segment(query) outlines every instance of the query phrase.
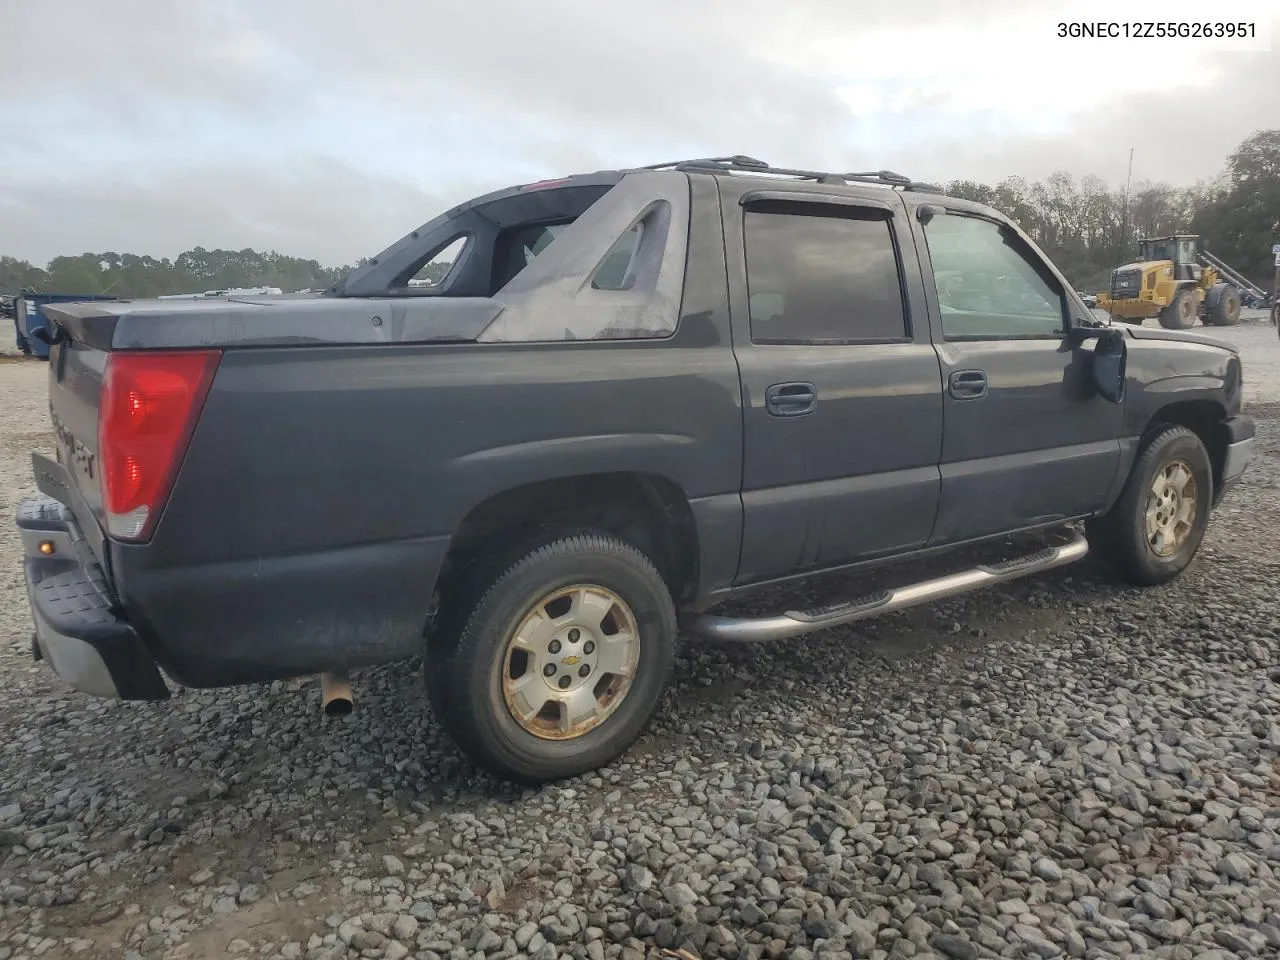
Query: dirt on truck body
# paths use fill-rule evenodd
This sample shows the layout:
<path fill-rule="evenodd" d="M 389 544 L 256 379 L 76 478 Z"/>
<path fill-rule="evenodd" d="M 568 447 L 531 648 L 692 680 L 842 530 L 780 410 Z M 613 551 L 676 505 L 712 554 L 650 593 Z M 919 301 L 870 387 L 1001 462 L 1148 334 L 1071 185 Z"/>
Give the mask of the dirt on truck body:
<path fill-rule="evenodd" d="M 51 306 L 50 406 L 59 455 L 32 459 L 41 497 L 20 511 L 38 655 L 72 686 L 99 696 L 161 700 L 172 683 L 216 688 L 321 672 L 341 683 L 353 669 L 420 656 L 434 711 L 468 756 L 504 777 L 534 782 L 587 772 L 618 757 L 650 722 L 668 680 L 678 636 L 750 643 L 790 638 L 1050 569 L 1096 551 L 1139 586 L 1174 579 L 1195 556 L 1212 511 L 1248 466 L 1255 426 L 1241 410 L 1242 368 L 1236 348 L 1198 335 L 1102 325 L 1032 240 L 1001 213 L 887 172 L 833 174 L 779 169 L 737 156 L 590 174 L 506 189 L 458 206 L 407 235 L 322 295 L 196 301 L 122 301 Z M 875 573 L 881 584 L 818 609 L 723 617 L 716 607 L 753 589 L 841 570 Z M 441 278 L 437 256 L 457 251 Z"/>

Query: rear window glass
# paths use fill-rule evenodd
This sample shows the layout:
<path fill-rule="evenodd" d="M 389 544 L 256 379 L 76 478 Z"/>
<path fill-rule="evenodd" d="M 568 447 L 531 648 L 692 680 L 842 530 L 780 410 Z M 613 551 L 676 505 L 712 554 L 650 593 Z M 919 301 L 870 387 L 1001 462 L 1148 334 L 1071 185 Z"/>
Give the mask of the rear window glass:
<path fill-rule="evenodd" d="M 556 239 L 573 221 L 569 220 L 560 222 L 523 225 L 507 230 L 500 235 L 496 248 L 494 279 L 492 289 L 496 292 L 508 283 L 526 267 Z"/>

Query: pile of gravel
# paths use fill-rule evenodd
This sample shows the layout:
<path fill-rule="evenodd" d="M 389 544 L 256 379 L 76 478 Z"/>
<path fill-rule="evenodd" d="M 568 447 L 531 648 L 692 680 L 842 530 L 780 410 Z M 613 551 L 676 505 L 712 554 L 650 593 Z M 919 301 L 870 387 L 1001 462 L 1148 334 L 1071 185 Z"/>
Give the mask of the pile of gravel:
<path fill-rule="evenodd" d="M 0 734 L 0 960 L 41 957 L 480 958 L 645 958 L 676 951 L 703 958 L 1260 957 L 1280 955 L 1280 560 L 1273 549 L 1280 523 L 1280 409 L 1265 407 L 1258 463 L 1215 519 L 1203 556 L 1177 584 L 1142 592 L 1124 587 L 1090 561 L 1032 580 L 774 648 L 687 648 L 659 722 L 626 758 L 596 775 L 530 792 L 479 777 L 437 732 L 412 664 L 356 677 L 357 713 L 344 720 L 322 720 L 314 680 L 181 695 L 164 705 L 106 703 L 71 693 L 29 658 L 20 573 L 11 563 L 0 581 L 6 642 L 0 660 L 8 700 Z M 0 548 L 16 556 L 16 538 L 6 531 Z"/>

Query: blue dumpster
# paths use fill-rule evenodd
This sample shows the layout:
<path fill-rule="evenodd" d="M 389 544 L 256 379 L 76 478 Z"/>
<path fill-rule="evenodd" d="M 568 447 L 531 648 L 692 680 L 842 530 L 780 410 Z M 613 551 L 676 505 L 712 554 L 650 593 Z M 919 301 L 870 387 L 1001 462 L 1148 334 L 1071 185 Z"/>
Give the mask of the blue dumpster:
<path fill-rule="evenodd" d="M 17 296 L 15 302 L 15 323 L 18 347 L 23 353 L 46 359 L 49 355 L 49 346 L 31 334 L 35 331 L 48 329 L 49 323 L 43 312 L 43 307 L 47 304 L 56 303 L 115 300 L 120 298 L 109 295 L 77 294 L 52 294 L 25 292 Z"/>

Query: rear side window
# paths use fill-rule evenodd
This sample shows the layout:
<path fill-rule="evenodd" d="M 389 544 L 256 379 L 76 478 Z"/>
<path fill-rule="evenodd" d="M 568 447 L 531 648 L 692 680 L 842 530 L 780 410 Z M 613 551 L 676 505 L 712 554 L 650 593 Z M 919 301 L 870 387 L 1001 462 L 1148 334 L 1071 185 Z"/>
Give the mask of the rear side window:
<path fill-rule="evenodd" d="M 636 258 L 643 233 L 644 221 L 640 221 L 623 234 L 614 245 L 592 278 L 592 288 L 599 290 L 624 290 L 634 287 Z"/>
<path fill-rule="evenodd" d="M 750 207 L 745 213 L 745 244 L 751 335 L 755 343 L 843 343 L 904 341 L 910 337 L 900 266 L 889 213 L 870 208 L 764 203 Z"/>
<path fill-rule="evenodd" d="M 464 235 L 455 238 L 420 267 L 408 281 L 408 286 L 413 287 L 430 288 L 440 286 L 452 272 L 469 242 L 469 238 Z"/>

